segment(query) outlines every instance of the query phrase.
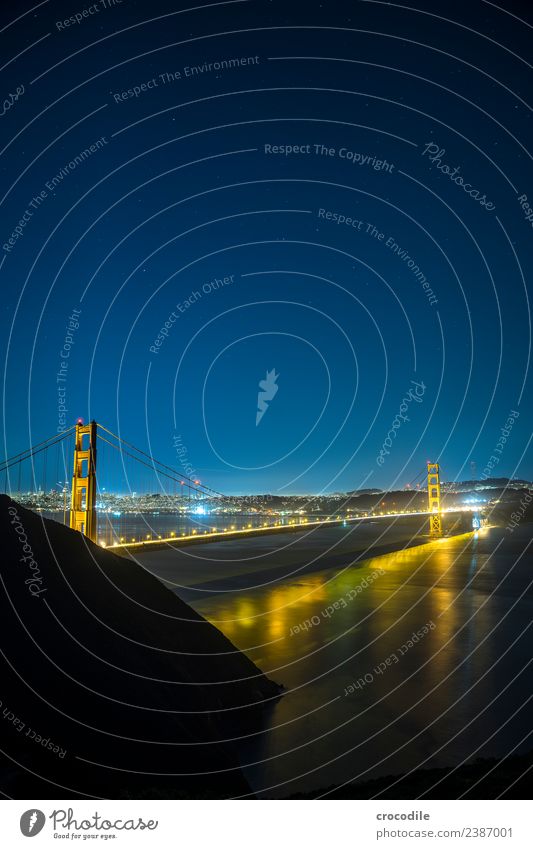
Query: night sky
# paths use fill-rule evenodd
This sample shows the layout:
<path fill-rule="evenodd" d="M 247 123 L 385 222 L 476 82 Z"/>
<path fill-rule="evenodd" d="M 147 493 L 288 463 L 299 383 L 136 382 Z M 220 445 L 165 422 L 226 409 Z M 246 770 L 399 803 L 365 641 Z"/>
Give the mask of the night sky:
<path fill-rule="evenodd" d="M 440 461 L 446 480 L 481 477 L 494 457 L 490 474 L 533 479 L 531 451 L 530 306 L 528 292 L 533 267 L 532 24 L 530 3 L 418 1 L 418 7 L 378 2 L 289 2 L 258 0 L 205 4 L 101 0 L 97 2 L 22 2 L 2 7 L 1 237 L 3 400 L 2 452 L 9 457 L 76 421 L 94 419 L 178 470 L 177 435 L 195 475 L 222 492 L 325 492 L 370 487 L 401 488 L 430 460 Z M 257 424 L 258 392 L 271 396 Z M 100 469 L 100 484 L 124 488 Z"/>

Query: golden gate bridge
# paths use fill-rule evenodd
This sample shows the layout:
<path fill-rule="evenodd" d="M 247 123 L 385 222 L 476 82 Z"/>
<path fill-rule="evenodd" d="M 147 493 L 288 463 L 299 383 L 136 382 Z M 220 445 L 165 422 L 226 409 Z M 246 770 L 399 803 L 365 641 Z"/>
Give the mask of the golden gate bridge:
<path fill-rule="evenodd" d="M 40 492 L 47 489 L 47 477 L 55 469 L 50 457 L 55 448 L 55 467 L 56 485 L 62 486 L 64 523 L 70 526 L 94 542 L 98 542 L 98 499 L 104 496 L 104 488 L 98 485 L 97 465 L 108 470 L 114 460 L 118 462 L 126 476 L 129 493 L 135 495 L 141 488 L 140 478 L 126 470 L 125 457 L 133 461 L 133 468 L 145 469 L 145 488 L 153 492 L 146 482 L 146 469 L 156 479 L 159 492 L 176 499 L 190 511 L 199 500 L 213 501 L 233 508 L 236 514 L 248 500 L 247 496 L 229 496 L 158 460 L 94 420 L 85 425 L 80 419 L 74 425 L 55 435 L 0 463 L 0 479 L 4 474 L 4 491 L 9 494 L 23 492 L 24 475 L 22 470 L 29 462 L 29 490 L 37 491 L 39 476 L 41 480 Z M 175 531 L 169 536 L 147 534 L 145 539 L 127 539 L 113 532 L 110 545 L 117 549 L 142 547 L 166 543 L 204 542 L 253 535 L 309 529 L 313 527 L 382 518 L 389 519 L 409 515 L 427 516 L 429 520 L 429 532 L 432 537 L 441 537 L 443 532 L 440 467 L 438 463 L 428 462 L 422 473 L 427 479 L 427 510 L 407 510 L 382 514 L 373 512 L 356 515 L 322 517 L 315 521 L 311 519 L 269 521 L 241 528 L 209 529 L 200 534 L 196 530 L 176 536 Z M 474 528 L 479 527 L 482 521 L 476 512 L 472 524 Z M 472 512 L 462 508 L 445 512 L 457 513 Z M 72 475 L 68 475 L 69 457 L 72 464 Z M 62 481 L 56 481 L 60 473 L 64 476 Z M 100 544 L 105 546 L 109 544 L 101 540 Z M 67 493 L 70 503 L 67 509 Z"/>

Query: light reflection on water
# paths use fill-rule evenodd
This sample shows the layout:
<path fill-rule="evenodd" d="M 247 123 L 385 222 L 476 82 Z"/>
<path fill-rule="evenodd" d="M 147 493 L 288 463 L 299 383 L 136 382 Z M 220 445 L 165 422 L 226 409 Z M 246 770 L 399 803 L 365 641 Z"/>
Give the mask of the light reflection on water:
<path fill-rule="evenodd" d="M 516 555 L 528 540 L 528 528 L 511 540 L 498 528 L 475 535 L 467 534 L 371 559 L 341 571 L 317 572 L 255 590 L 210 596 L 193 605 L 253 659 L 266 674 L 286 687 L 288 693 L 274 706 L 267 719 L 268 731 L 250 739 L 242 748 L 243 763 L 265 762 L 245 770 L 256 791 L 280 786 L 266 795 L 284 795 L 357 778 L 362 779 L 423 766 L 454 765 L 463 760 L 506 752 L 530 731 L 527 708 L 508 719 L 532 692 L 530 676 L 522 672 L 512 684 L 511 679 L 532 656 L 528 632 L 510 649 L 511 643 L 533 619 L 531 590 L 510 610 L 531 579 L 526 558 L 514 565 Z M 432 622 L 436 625 L 400 656 L 398 651 L 415 632 Z M 348 688 L 366 675 L 373 679 L 346 695 Z M 394 655 L 399 656 L 379 675 L 374 670 Z M 354 596 L 354 589 L 366 580 L 368 586 Z M 324 611 L 338 604 L 329 617 Z"/>

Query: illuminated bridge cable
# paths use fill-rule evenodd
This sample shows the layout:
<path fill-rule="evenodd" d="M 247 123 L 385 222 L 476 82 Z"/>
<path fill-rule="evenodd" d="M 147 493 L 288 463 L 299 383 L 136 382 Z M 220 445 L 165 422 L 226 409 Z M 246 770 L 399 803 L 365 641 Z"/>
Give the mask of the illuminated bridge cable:
<path fill-rule="evenodd" d="M 60 434 L 56 434 L 29 448 L 7 459 L 0 462 L 0 465 L 8 464 L 17 460 L 24 455 L 29 455 L 39 449 L 47 443 L 53 444 L 67 437 L 74 428 L 74 426 L 72 426 Z"/>
<path fill-rule="evenodd" d="M 420 483 L 425 476 L 426 476 L 427 472 L 426 468 L 424 468 L 409 482 L 408 487 L 416 486 L 416 484 Z"/>
<path fill-rule="evenodd" d="M 70 431 L 74 428 L 70 428 L 60 435 L 55 435 L 22 452 L 12 457 L 0 462 L 0 473 L 5 470 L 19 463 L 21 463 L 61 442 L 69 436 L 70 436 Z"/>
<path fill-rule="evenodd" d="M 165 477 L 177 482 L 184 479 L 175 474 L 168 474 L 168 473 L 154 468 L 153 464 L 149 463 L 134 455 L 130 452 L 116 445 L 100 435 L 99 440 L 109 445 L 121 453 L 130 457 L 139 463 L 148 468 Z M 207 495 L 205 488 L 201 488 L 189 485 L 189 488 L 202 495 Z"/>
<path fill-rule="evenodd" d="M 126 445 L 146 457 L 151 461 L 151 466 L 155 472 L 157 472 L 156 465 L 171 472 L 175 475 L 177 480 L 183 480 L 196 487 L 196 481 L 186 475 L 182 474 L 175 469 L 157 460 L 151 455 L 113 433 L 103 425 L 99 424 L 99 430 L 103 430 L 115 439 L 120 443 Z M 206 485 L 201 484 L 200 489 L 196 489 L 196 491 L 223 498 L 228 498 L 228 496 Z M 129 455 L 136 459 L 141 460 L 132 455 Z"/>
<path fill-rule="evenodd" d="M 102 425 L 98 426 L 119 442 L 133 449 L 151 461 L 151 466 L 156 473 L 158 471 L 156 466 L 169 471 L 180 481 L 187 481 L 189 485 L 194 485 L 193 488 L 198 484 L 194 479 L 157 460 L 151 455 L 143 451 L 110 431 Z M 199 491 L 205 494 L 210 493 L 222 498 L 230 497 L 202 483 L 201 483 Z M 133 459 L 140 459 L 135 457 Z"/>

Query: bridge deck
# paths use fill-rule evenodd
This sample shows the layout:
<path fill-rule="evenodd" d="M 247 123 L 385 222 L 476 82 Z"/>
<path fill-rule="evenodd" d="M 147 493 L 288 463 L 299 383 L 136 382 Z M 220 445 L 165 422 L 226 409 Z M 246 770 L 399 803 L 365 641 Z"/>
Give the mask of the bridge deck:
<path fill-rule="evenodd" d="M 384 524 L 399 519 L 417 517 L 430 517 L 429 511 L 410 511 L 405 513 L 372 514 L 364 516 L 350 516 L 343 518 L 326 518 L 315 521 L 304 519 L 300 522 L 292 520 L 288 523 L 277 522 L 260 526 L 220 531 L 219 530 L 198 532 L 194 531 L 191 535 L 183 534 L 179 535 L 173 534 L 167 538 L 157 537 L 146 539 L 112 543 L 111 547 L 118 554 L 128 554 L 135 553 L 143 549 L 164 548 L 179 546 L 196 545 L 258 536 L 277 535 L 330 527 L 353 525 L 378 521 Z M 462 509 L 442 512 L 443 521 L 455 515 L 471 512 Z"/>
<path fill-rule="evenodd" d="M 299 576 L 332 568 L 342 568 L 379 555 L 431 542 L 427 530 L 427 519 L 419 516 L 405 516 L 386 524 L 373 520 L 348 526 L 323 526 L 296 533 L 281 533 L 275 536 L 259 536 L 199 544 L 190 549 L 167 546 L 133 551 L 129 555 L 159 578 L 182 598 L 192 602 L 208 595 L 247 589 L 264 584 L 288 580 L 298 580 Z"/>

